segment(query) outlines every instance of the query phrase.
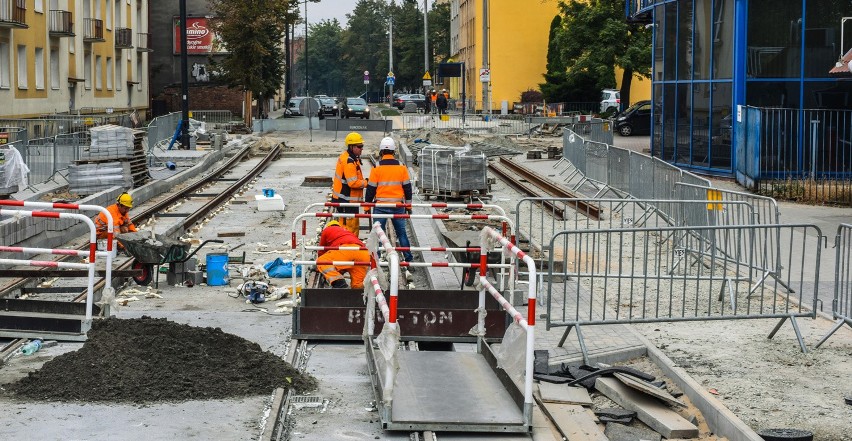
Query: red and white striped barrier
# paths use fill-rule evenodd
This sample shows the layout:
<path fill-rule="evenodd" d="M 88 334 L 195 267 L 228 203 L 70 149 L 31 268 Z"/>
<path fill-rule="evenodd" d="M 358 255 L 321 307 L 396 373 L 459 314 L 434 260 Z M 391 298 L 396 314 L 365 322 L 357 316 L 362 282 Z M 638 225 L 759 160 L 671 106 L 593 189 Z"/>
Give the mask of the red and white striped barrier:
<path fill-rule="evenodd" d="M 527 338 L 525 364 L 524 399 L 525 403 L 524 409 L 525 417 L 532 417 L 532 410 L 533 402 L 532 389 L 535 334 L 536 277 L 536 268 L 534 260 L 510 241 L 489 227 L 484 227 L 480 234 L 480 246 L 481 250 L 480 257 L 480 288 L 479 309 L 484 310 L 485 306 L 485 292 L 488 291 L 513 318 L 516 322 L 526 330 Z M 486 277 L 488 264 L 486 251 L 491 241 L 496 241 L 518 258 L 526 263 L 528 268 L 529 285 L 527 317 L 525 321 L 522 315 L 493 287 Z M 478 321 L 478 330 L 481 336 L 485 333 L 484 316 L 480 314 Z"/>
<path fill-rule="evenodd" d="M 479 253 L 481 248 L 477 247 L 410 247 L 393 247 L 396 251 L 423 252 L 460 252 Z M 367 247 L 363 247 L 351 245 L 344 245 L 342 246 L 304 246 L 305 250 L 323 251 L 340 250 L 367 250 Z"/>
<path fill-rule="evenodd" d="M 8 216 L 42 218 L 65 219 L 76 219 L 81 221 L 88 225 L 90 230 L 90 242 L 88 254 L 88 258 L 89 262 L 85 264 L 50 261 L 43 261 L 8 259 L 0 259 L 0 264 L 36 266 L 43 267 L 88 269 L 87 297 L 86 302 L 86 319 L 87 325 L 91 323 L 92 317 L 92 309 L 94 293 L 94 279 L 96 263 L 97 247 L 96 228 L 93 221 L 88 217 L 82 214 L 74 213 L 63 213 L 53 212 L 0 209 L 0 216 Z M 60 255 L 75 250 L 58 250 Z M 16 247 L 23 250 L 23 247 Z"/>
<path fill-rule="evenodd" d="M 473 204 L 451 203 L 368 203 L 343 203 L 328 202 L 324 203 L 315 203 L 308 206 L 303 212 L 307 212 L 313 208 L 322 206 L 340 208 L 338 207 L 381 208 L 412 208 L 416 207 L 431 208 L 439 208 L 466 209 L 470 210 L 479 209 L 488 209 L 496 211 L 501 215 L 505 216 L 505 211 L 501 206 L 492 204 Z"/>
<path fill-rule="evenodd" d="M 29 201 L 0 200 L 0 206 L 23 207 L 45 209 L 66 210 L 97 211 L 106 215 L 107 221 L 107 250 L 105 255 L 106 261 L 105 290 L 112 291 L 111 283 L 112 279 L 111 275 L 114 255 L 114 232 L 113 219 L 111 213 L 105 208 L 100 206 L 87 204 L 61 203 L 33 202 Z"/>

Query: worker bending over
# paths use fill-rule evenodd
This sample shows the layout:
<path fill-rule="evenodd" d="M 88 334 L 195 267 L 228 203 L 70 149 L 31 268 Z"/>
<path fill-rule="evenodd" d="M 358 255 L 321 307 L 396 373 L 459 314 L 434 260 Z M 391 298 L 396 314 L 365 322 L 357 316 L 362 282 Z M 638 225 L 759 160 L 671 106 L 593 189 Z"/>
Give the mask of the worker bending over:
<path fill-rule="evenodd" d="M 384 203 L 401 203 L 412 204 L 412 188 L 407 167 L 394 158 L 396 147 L 395 141 L 390 137 L 384 137 L 380 143 L 380 160 L 378 164 L 371 172 L 365 196 L 365 202 Z M 399 218 L 392 218 L 392 224 L 400 245 L 405 248 L 410 246 L 409 240 L 407 236 L 405 219 Z M 412 210 L 401 207 L 375 207 L 372 212 L 376 214 L 403 214 Z M 403 255 L 406 262 L 412 261 L 413 257 L 411 251 L 404 251 Z M 387 218 L 376 218 L 384 231 L 386 229 Z"/>
<path fill-rule="evenodd" d="M 341 264 L 337 265 L 325 264 L 317 264 L 318 269 L 329 284 L 334 288 L 347 288 L 343 273 L 349 273 L 351 281 L 351 287 L 355 289 L 362 289 L 364 285 L 364 280 L 368 269 L 366 265 L 351 265 Z M 364 243 L 355 235 L 346 228 L 342 227 L 337 220 L 330 220 L 321 233 L 319 245 L 325 247 L 352 246 L 365 247 Z M 370 256 L 368 250 L 332 250 L 326 251 L 320 250 L 318 254 L 318 261 L 328 262 L 337 261 L 370 262 Z"/>
<path fill-rule="evenodd" d="M 363 138 L 358 132 L 350 132 L 345 139 L 347 150 L 340 155 L 337 162 L 333 179 L 333 189 L 332 202 L 341 203 L 363 203 L 363 190 L 367 185 L 367 181 L 364 177 L 361 168 L 361 161 L 360 157 L 363 150 L 364 142 Z M 359 233 L 360 225 L 359 218 L 339 218 L 340 223 L 357 237 Z M 337 207 L 337 213 L 359 213 L 359 207 Z"/>
<path fill-rule="evenodd" d="M 136 232 L 137 229 L 129 217 L 129 211 L 132 207 L 132 196 L 125 192 L 118 196 L 116 203 L 106 207 L 111 215 L 113 224 L 113 229 L 114 233 L 119 233 Z M 100 213 L 95 220 L 98 239 L 107 239 L 108 220 L 105 213 Z"/>

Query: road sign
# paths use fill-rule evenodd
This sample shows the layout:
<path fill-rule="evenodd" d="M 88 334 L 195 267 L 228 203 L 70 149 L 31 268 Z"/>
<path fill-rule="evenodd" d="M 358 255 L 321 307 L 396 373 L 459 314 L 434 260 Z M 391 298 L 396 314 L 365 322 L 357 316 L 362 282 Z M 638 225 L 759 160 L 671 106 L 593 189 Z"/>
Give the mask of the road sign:
<path fill-rule="evenodd" d="M 481 82 L 490 82 L 490 69 L 485 68 L 481 68 L 483 69 L 480 69 L 479 77 Z"/>
<path fill-rule="evenodd" d="M 430 86 L 432 85 L 431 76 L 429 73 L 430 72 L 426 72 L 423 77 L 423 86 Z"/>
<path fill-rule="evenodd" d="M 393 76 L 388 76 L 386 80 L 386 84 L 389 85 L 395 85 L 395 77 Z"/>
<path fill-rule="evenodd" d="M 369 72 L 370 71 L 365 70 L 363 80 L 365 85 L 368 85 L 370 81 Z"/>
<path fill-rule="evenodd" d="M 319 104 L 316 99 L 312 98 L 305 98 L 300 101 L 299 108 L 300 113 L 304 116 L 313 116 L 317 114 L 319 110 Z"/>

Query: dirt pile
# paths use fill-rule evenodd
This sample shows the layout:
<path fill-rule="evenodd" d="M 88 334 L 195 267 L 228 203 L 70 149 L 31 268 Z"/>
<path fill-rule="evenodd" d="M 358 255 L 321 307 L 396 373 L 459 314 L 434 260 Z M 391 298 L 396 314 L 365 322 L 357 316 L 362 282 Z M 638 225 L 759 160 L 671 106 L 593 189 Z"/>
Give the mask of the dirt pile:
<path fill-rule="evenodd" d="M 148 317 L 136 319 L 111 318 L 95 322 L 86 342 L 79 350 L 61 355 L 44 364 L 41 369 L 16 382 L 3 386 L 18 397 L 52 401 L 146 402 L 215 399 L 268 394 L 278 387 L 287 389 L 293 387 L 300 392 L 316 389 L 317 383 L 313 377 L 302 374 L 278 356 L 261 350 L 258 344 L 215 328 L 201 328 Z"/>

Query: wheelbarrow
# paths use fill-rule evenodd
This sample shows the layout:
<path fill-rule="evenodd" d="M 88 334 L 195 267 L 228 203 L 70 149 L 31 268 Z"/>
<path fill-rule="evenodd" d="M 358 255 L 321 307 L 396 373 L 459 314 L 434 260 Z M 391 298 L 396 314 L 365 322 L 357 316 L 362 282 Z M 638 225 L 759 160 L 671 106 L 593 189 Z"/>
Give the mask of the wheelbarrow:
<path fill-rule="evenodd" d="M 153 239 L 148 233 L 133 232 L 116 236 L 119 242 L 133 259 L 132 268 L 142 272 L 138 275 L 133 277 L 134 282 L 146 287 L 156 275 L 155 287 L 158 285 L 159 271 L 155 271 L 155 268 L 168 263 L 184 263 L 191 258 L 208 243 L 223 243 L 223 240 L 213 239 L 203 241 L 194 251 L 189 252 L 191 245 L 162 235 L 155 235 Z"/>

